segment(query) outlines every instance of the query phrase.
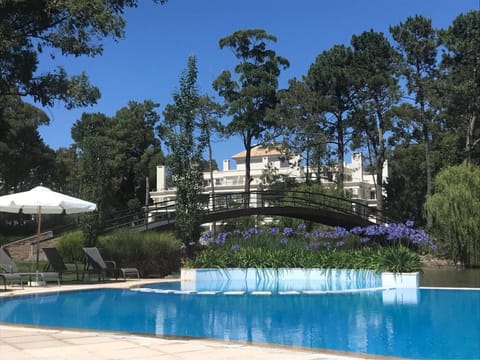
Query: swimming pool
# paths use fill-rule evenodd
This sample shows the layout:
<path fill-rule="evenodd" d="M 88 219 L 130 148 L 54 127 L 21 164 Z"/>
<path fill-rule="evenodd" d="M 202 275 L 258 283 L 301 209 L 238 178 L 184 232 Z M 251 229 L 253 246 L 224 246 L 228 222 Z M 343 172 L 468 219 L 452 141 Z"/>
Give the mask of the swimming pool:
<path fill-rule="evenodd" d="M 424 289 L 398 292 L 394 290 L 365 291 L 353 293 L 328 293 L 320 295 L 263 295 L 185 294 L 175 291 L 163 293 L 113 289 L 78 291 L 0 299 L 0 322 L 30 325 L 113 331 L 156 335 L 197 337 L 246 342 L 276 344 L 421 359 L 444 358 L 478 359 L 480 352 L 480 290 Z"/>

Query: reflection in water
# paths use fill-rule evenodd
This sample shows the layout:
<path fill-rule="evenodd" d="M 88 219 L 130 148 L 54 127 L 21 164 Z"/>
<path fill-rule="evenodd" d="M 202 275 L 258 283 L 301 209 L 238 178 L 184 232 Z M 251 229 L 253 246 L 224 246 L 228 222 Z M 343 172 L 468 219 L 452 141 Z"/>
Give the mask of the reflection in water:
<path fill-rule="evenodd" d="M 431 287 L 459 287 L 480 288 L 480 268 L 470 269 L 457 268 L 453 266 L 443 266 L 439 267 L 426 267 L 420 277 L 420 286 Z"/>
<path fill-rule="evenodd" d="M 385 305 L 389 304 L 390 305 L 408 305 L 406 304 L 414 305 L 418 304 L 420 295 L 419 289 L 415 288 L 401 288 L 397 289 L 389 289 L 382 291 L 383 303 Z"/>

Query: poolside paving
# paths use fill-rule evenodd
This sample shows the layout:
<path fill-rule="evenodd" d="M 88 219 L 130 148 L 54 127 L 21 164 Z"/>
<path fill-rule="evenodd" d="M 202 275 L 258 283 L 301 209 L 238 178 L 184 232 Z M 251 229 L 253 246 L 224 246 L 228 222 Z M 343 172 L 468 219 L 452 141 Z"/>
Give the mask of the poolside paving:
<path fill-rule="evenodd" d="M 0 353 L 2 359 L 23 360 L 47 359 L 90 360 L 119 360 L 126 359 L 130 360 L 151 359 L 171 360 L 206 359 L 210 360 L 237 359 L 261 360 L 268 359 L 291 360 L 350 359 L 381 358 L 356 354 L 333 352 L 312 351 L 287 347 L 241 344 L 219 341 L 176 338 L 170 339 L 148 336 L 127 335 L 109 332 L 102 332 L 38 328 L 25 326 L 0 324 Z M 112 283 L 68 285 L 40 287 L 10 288 L 6 291 L 0 291 L 0 297 L 6 297 L 37 293 L 53 292 L 95 288 L 131 288 L 161 280 L 130 280 Z"/>

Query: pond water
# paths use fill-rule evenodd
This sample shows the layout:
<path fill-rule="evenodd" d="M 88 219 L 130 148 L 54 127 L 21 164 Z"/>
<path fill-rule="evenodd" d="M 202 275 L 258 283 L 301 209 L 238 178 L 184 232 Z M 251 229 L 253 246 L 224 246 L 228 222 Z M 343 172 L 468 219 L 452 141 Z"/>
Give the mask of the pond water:
<path fill-rule="evenodd" d="M 423 272 L 420 277 L 420 286 L 427 287 L 455 287 L 476 288 L 480 288 L 480 268 L 469 269 L 459 268 L 452 266 L 442 266 L 438 267 L 427 267 L 423 269 Z"/>

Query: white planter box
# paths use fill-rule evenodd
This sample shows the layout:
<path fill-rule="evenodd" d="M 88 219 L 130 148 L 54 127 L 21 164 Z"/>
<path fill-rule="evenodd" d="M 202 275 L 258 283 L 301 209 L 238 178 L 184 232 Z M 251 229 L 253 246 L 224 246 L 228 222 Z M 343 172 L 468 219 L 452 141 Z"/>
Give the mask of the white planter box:
<path fill-rule="evenodd" d="M 393 273 L 384 272 L 382 275 L 382 287 L 387 288 L 419 288 L 419 278 L 420 280 L 419 272 L 411 273 Z"/>
<path fill-rule="evenodd" d="M 372 271 L 344 269 L 308 269 L 292 268 L 270 269 L 242 268 L 226 268 L 224 269 L 181 269 L 182 290 L 197 291 L 229 290 L 260 291 L 265 290 L 272 291 L 335 290 L 348 290 L 372 288 L 419 288 L 419 273 L 376 273 Z"/>
<path fill-rule="evenodd" d="M 182 290 L 197 291 L 223 291 L 228 290 L 261 291 L 342 291 L 381 287 L 381 274 L 368 270 L 336 269 L 324 269 L 284 268 L 274 269 L 240 268 L 227 268 L 223 269 L 181 269 Z"/>

